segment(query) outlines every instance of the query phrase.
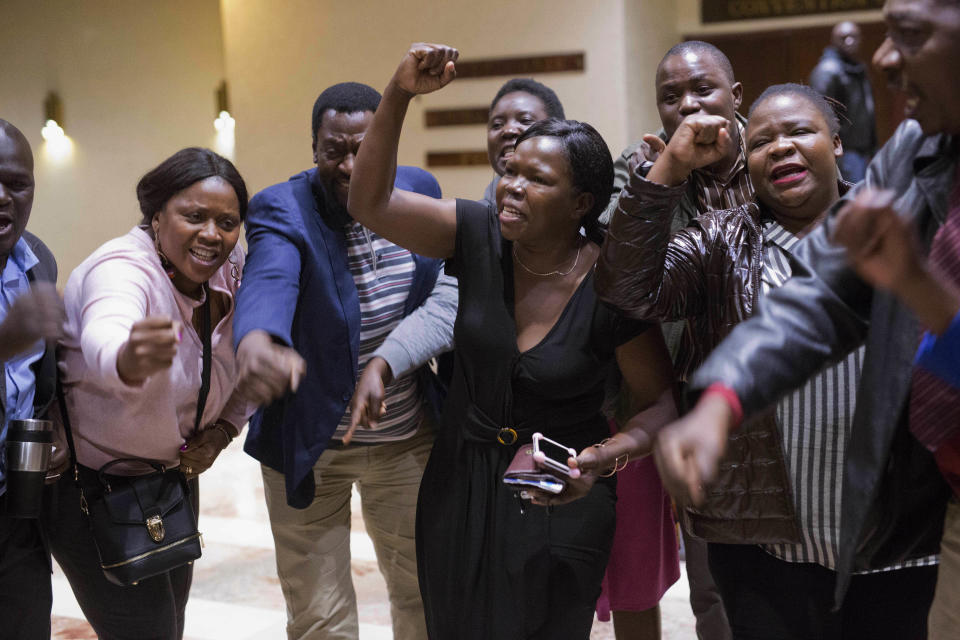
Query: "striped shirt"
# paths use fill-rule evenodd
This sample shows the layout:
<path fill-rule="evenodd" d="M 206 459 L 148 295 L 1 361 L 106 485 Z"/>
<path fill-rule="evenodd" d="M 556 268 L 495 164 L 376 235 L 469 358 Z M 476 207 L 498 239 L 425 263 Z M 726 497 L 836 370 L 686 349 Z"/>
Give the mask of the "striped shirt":
<path fill-rule="evenodd" d="M 355 221 L 345 228 L 348 266 L 357 289 L 361 316 L 359 347 L 358 370 L 361 374 L 374 352 L 404 317 L 405 306 L 414 275 L 415 263 L 410 252 L 378 236 Z M 422 416 L 423 397 L 414 372 L 394 380 L 385 390 L 386 412 L 377 425 L 376 430 L 358 429 L 354 434 L 352 443 L 375 443 L 401 440 L 412 436 L 419 426 Z M 350 412 L 348 407 L 332 438 L 340 441 L 349 427 Z"/>
<path fill-rule="evenodd" d="M 784 397 L 777 405 L 777 420 L 781 433 L 788 472 L 792 482 L 794 503 L 800 524 L 802 539 L 798 544 L 763 545 L 764 549 L 784 561 L 814 563 L 835 570 L 838 555 L 845 448 L 850 434 L 865 348 L 861 346 L 835 365 L 826 368 L 814 376 L 801 388 Z M 792 273 L 789 256 L 800 239 L 772 219 L 763 223 L 763 263 L 761 271 L 761 287 L 764 295 L 785 283 Z M 882 571 L 937 563 L 936 555 L 885 567 Z"/>
<path fill-rule="evenodd" d="M 691 178 L 694 182 L 698 198 L 698 208 L 701 212 L 736 208 L 745 203 L 753 201 L 754 190 L 749 175 L 746 161 L 745 130 L 742 124 L 737 120 L 740 151 L 736 161 L 725 176 L 720 176 L 706 168 L 697 169 L 691 173 Z"/>

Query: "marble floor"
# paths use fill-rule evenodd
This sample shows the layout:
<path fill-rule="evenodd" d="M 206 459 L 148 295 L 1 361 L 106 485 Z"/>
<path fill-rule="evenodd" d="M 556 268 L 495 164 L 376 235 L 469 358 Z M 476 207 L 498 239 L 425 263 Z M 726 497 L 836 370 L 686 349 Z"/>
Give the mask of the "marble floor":
<path fill-rule="evenodd" d="M 275 570 L 273 544 L 265 508 L 259 465 L 242 452 L 242 444 L 237 440 L 201 479 L 201 508 L 200 525 L 205 545 L 202 558 L 196 562 L 193 586 L 187 608 L 185 637 L 189 640 L 282 640 L 286 637 L 284 602 Z M 392 638 L 385 585 L 378 571 L 372 544 L 364 529 L 356 493 L 354 497 L 351 543 L 353 576 L 358 598 L 361 640 L 386 640 Z M 53 580 L 53 640 L 84 640 L 97 638 L 83 617 L 63 574 L 56 568 Z M 694 619 L 690 610 L 686 577 L 682 576 L 661 601 L 664 640 L 687 640 L 695 638 Z M 612 624 L 595 621 L 590 640 L 605 640 L 614 638 Z"/>

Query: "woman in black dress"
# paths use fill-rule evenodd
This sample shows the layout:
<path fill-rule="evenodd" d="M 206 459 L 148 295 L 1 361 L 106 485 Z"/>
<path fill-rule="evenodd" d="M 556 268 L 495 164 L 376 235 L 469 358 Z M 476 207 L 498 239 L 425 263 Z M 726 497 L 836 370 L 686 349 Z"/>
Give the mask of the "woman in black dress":
<path fill-rule="evenodd" d="M 417 518 L 418 570 L 431 639 L 472 638 L 588 638 L 614 529 L 615 489 L 612 478 L 601 477 L 621 456 L 647 454 L 654 432 L 674 414 L 671 365 L 658 327 L 621 319 L 596 301 L 592 276 L 602 234 L 597 219 L 612 190 L 613 172 L 609 150 L 594 128 L 576 121 L 546 120 L 531 126 L 519 139 L 497 189 L 497 204 L 459 200 L 434 200 L 392 188 L 400 130 L 411 97 L 440 88 L 453 79 L 456 49 L 418 43 L 407 53 L 386 90 L 355 162 L 348 209 L 359 222 L 392 241 L 422 255 L 447 258 L 448 270 L 459 278 L 460 304 L 455 327 L 455 369 L 441 428 L 422 480 Z M 581 473 L 558 495 L 533 492 L 531 507 L 502 482 L 503 473 L 520 445 L 527 444 L 535 430 L 582 453 L 568 462 Z M 605 446 L 597 446 L 609 433 L 600 411 L 606 375 L 615 359 L 641 411 Z"/>

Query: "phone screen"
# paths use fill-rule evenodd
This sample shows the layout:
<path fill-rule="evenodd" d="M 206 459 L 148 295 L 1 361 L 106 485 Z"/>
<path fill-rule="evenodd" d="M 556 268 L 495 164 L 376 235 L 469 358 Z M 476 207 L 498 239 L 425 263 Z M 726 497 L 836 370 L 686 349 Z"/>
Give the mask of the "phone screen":
<path fill-rule="evenodd" d="M 567 468 L 568 461 L 570 457 L 570 453 L 568 448 L 556 444 L 546 439 L 539 440 L 539 449 L 546 457 Z"/>

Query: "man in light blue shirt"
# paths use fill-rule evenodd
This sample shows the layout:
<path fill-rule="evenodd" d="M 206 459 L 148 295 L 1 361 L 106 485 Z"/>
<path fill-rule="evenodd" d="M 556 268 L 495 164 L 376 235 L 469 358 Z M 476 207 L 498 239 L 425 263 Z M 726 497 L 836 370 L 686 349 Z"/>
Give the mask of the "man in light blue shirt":
<path fill-rule="evenodd" d="M 17 419 L 28 419 L 33 417 L 33 402 L 35 395 L 35 379 L 31 366 L 43 356 L 45 349 L 45 342 L 39 339 L 23 351 L 9 358 L 4 363 L 4 372 L 5 396 L 3 400 L 4 421 L 0 431 L 0 441 L 5 442 L 10 421 Z M 38 265 L 39 261 L 25 240 L 21 238 L 6 258 L 6 262 L 0 277 L 0 317 L 7 317 L 17 298 L 29 290 L 30 286 L 26 273 Z M 0 457 L 0 486 L 5 490 L 6 474 L 6 460 Z"/>
<path fill-rule="evenodd" d="M 51 601 L 50 561 L 39 520 L 11 518 L 6 511 L 6 461 L 5 448 L 9 422 L 14 419 L 44 417 L 53 399 L 56 381 L 55 343 L 61 334 L 64 316 L 63 304 L 55 288 L 56 264 L 50 251 L 39 239 L 25 231 L 32 206 L 34 187 L 32 150 L 21 132 L 7 121 L 0 119 L 0 362 L 4 366 L 0 380 L 0 546 L 0 616 L 3 638 L 30 639 L 49 638 Z"/>

